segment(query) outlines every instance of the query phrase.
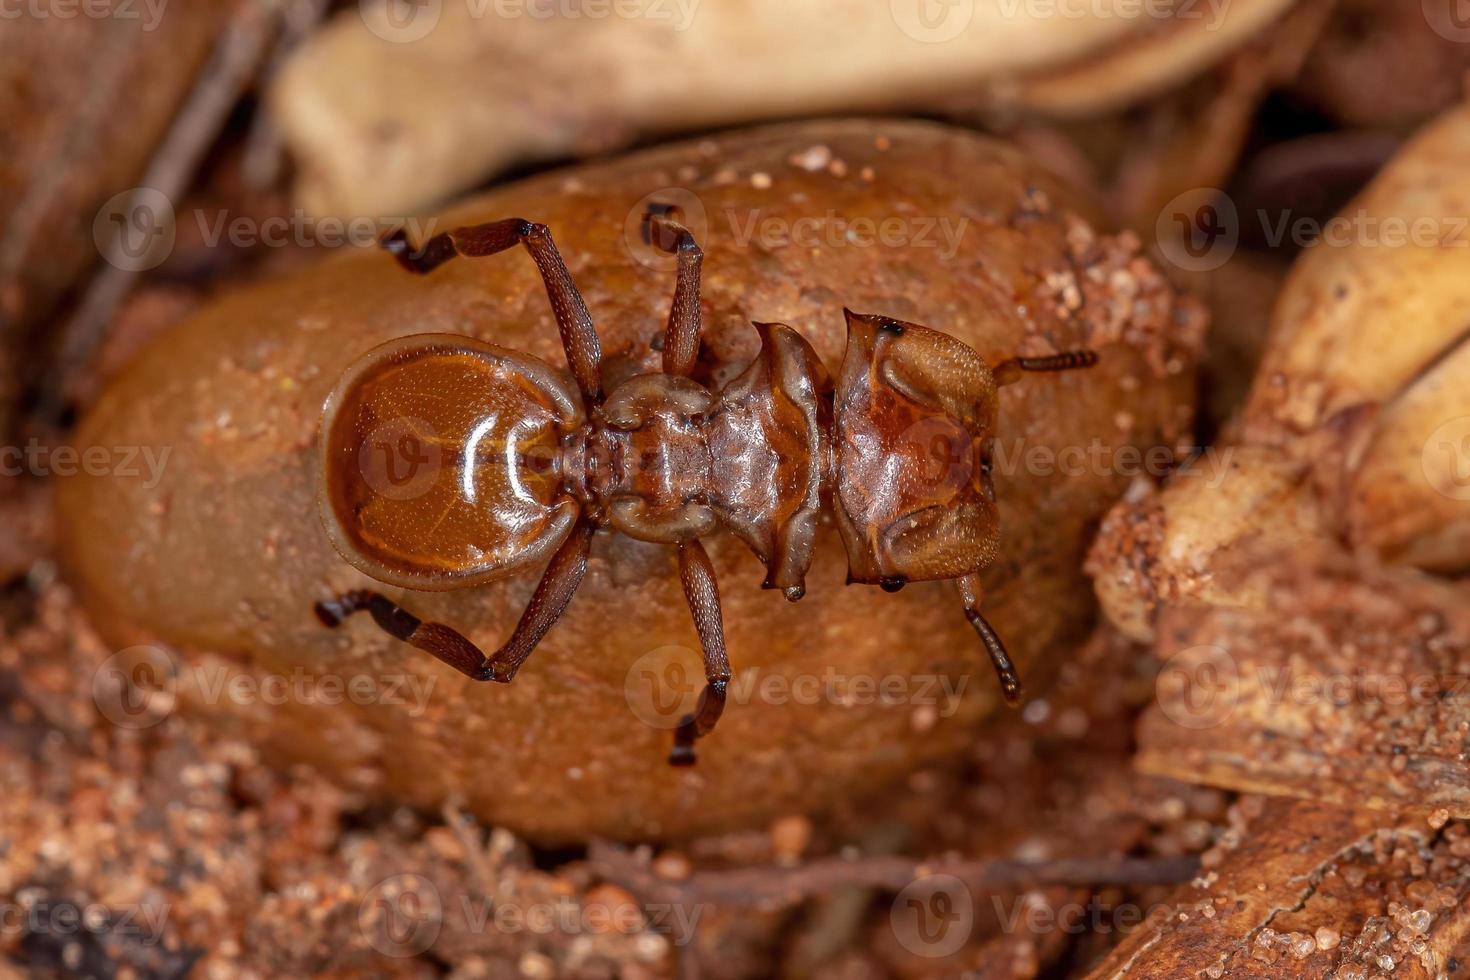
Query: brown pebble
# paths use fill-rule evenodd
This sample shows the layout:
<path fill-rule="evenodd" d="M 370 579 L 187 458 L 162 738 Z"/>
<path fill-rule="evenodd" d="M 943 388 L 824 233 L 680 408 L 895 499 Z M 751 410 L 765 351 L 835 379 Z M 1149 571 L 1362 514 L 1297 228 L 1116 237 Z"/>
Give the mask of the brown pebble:
<path fill-rule="evenodd" d="M 812 831 L 811 822 L 805 817 L 798 814 L 779 818 L 770 825 L 769 832 L 772 848 L 779 863 L 794 863 L 800 860 L 810 842 Z"/>
<path fill-rule="evenodd" d="M 618 886 L 605 883 L 593 887 L 586 895 L 583 904 L 589 930 L 600 933 L 617 931 L 629 934 L 642 930 L 642 913 L 635 898 L 628 891 Z"/>
<path fill-rule="evenodd" d="M 678 851 L 665 851 L 657 856 L 652 863 L 652 868 L 655 874 L 664 879 L 677 881 L 686 880 L 692 872 L 692 865 L 687 855 Z"/>

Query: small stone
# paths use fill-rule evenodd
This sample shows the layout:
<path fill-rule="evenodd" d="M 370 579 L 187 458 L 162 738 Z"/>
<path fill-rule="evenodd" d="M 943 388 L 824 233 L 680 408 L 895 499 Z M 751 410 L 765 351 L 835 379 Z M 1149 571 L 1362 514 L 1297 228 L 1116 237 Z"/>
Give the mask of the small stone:
<path fill-rule="evenodd" d="M 811 822 L 805 817 L 798 814 L 779 818 L 770 825 L 769 834 L 773 850 L 778 863 L 793 864 L 800 860 L 810 842 L 812 831 Z"/>
<path fill-rule="evenodd" d="M 548 980 L 556 975 L 554 960 L 543 954 L 534 952 L 525 952 L 517 963 L 519 974 L 531 980 Z"/>
<path fill-rule="evenodd" d="M 686 880 L 692 872 L 692 866 L 688 857 L 680 851 L 665 851 L 653 860 L 652 867 L 655 874 L 664 879 L 677 881 Z"/>
<path fill-rule="evenodd" d="M 794 154 L 787 159 L 794 166 L 810 172 L 815 172 L 826 168 L 832 160 L 832 154 L 830 148 L 823 144 L 816 144 L 805 150 Z"/>
<path fill-rule="evenodd" d="M 1316 948 L 1323 951 L 1335 949 L 1341 941 L 1341 936 L 1338 931 L 1329 927 L 1324 926 L 1317 929 L 1314 936 Z"/>
<path fill-rule="evenodd" d="M 607 912 L 589 916 L 589 930 L 593 932 L 619 932 L 630 934 L 641 931 L 643 917 L 635 898 L 624 889 L 618 886 L 604 883 L 594 887 L 585 895 L 584 908 L 589 912 L 598 905 Z"/>

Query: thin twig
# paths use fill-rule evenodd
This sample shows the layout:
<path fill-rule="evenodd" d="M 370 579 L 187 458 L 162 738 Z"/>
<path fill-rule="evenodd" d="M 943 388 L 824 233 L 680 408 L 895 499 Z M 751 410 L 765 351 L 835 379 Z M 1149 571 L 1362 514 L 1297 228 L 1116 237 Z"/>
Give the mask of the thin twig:
<path fill-rule="evenodd" d="M 464 811 L 461 800 L 456 798 L 445 801 L 441 808 L 441 816 L 454 834 L 466 854 L 466 859 L 471 875 L 484 898 L 493 896 L 495 879 L 486 857 L 485 847 L 475 822 Z"/>
<path fill-rule="evenodd" d="M 288 0 L 281 17 L 282 28 L 261 72 L 260 88 L 265 89 L 280 72 L 287 61 L 308 38 L 325 17 L 330 0 Z M 284 154 L 284 150 L 279 131 L 270 113 L 262 111 L 256 113 L 251 122 L 242 163 L 242 170 L 247 186 L 257 189 L 274 186 L 280 177 Z"/>
<path fill-rule="evenodd" d="M 1055 885 L 1124 885 L 1177 884 L 1191 879 L 1199 869 L 1197 856 L 1134 858 L 1126 857 L 1070 858 L 1034 862 L 1010 860 L 937 859 L 925 861 L 882 855 L 850 860 L 827 858 L 791 868 L 770 866 L 698 872 L 679 882 L 658 877 L 646 863 L 625 850 L 604 842 L 594 842 L 589 850 L 588 865 L 591 871 L 648 901 L 660 903 L 779 907 L 845 887 L 858 886 L 897 891 L 907 888 L 944 887 L 933 875 L 949 875 L 976 889 Z"/>
<path fill-rule="evenodd" d="M 226 25 L 191 92 L 150 161 L 126 214 L 143 205 L 140 192 L 160 194 L 170 202 L 179 201 L 231 112 L 247 88 L 276 31 L 284 0 L 244 0 Z M 48 415 L 58 414 L 71 381 L 84 368 L 101 342 L 114 313 L 136 281 L 137 272 L 105 263 L 86 288 L 73 316 L 63 328 L 54 382 L 45 387 L 57 404 L 42 407 Z"/>

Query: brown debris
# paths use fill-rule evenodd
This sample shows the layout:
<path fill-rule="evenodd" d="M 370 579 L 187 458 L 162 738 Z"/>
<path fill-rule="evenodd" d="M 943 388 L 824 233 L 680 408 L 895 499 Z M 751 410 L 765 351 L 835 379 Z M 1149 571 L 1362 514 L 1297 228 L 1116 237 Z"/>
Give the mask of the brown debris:
<path fill-rule="evenodd" d="M 526 846 L 501 828 L 480 828 L 449 807 L 444 822 L 404 809 L 376 809 L 303 766 L 273 771 L 254 748 L 187 717 L 167 698 L 140 714 L 118 717 L 108 684 L 120 663 L 92 632 L 63 587 L 51 585 L 18 607 L 17 625 L 0 638 L 0 900 L 26 912 L 27 929 L 0 934 L 0 964 L 106 973 L 128 965 L 144 976 L 275 976 L 672 978 L 679 969 L 709 978 L 773 975 L 789 955 L 788 970 L 826 977 L 947 976 L 962 962 L 988 976 L 1034 977 L 1078 945 L 1100 939 L 1054 923 L 1096 915 L 1109 924 L 1126 909 L 1156 903 L 1172 882 L 1191 873 L 1223 812 L 1222 794 L 1128 772 L 1128 719 L 1147 692 L 1146 676 L 1134 669 L 1141 650 L 1111 635 L 1076 652 L 1038 708 L 1002 718 L 974 752 L 972 773 L 926 769 L 887 809 L 860 804 L 829 822 L 783 817 L 768 829 L 693 840 L 661 852 L 562 858 L 538 871 Z M 939 875 L 987 868 L 1002 875 L 976 893 L 955 953 L 938 957 L 905 926 L 899 895 L 923 901 Z M 787 883 L 830 879 L 827 898 L 807 898 L 804 885 L 776 911 L 749 907 L 742 897 L 753 884 L 761 907 Z M 69 934 L 42 912 L 95 906 L 92 917 L 113 927 Z M 1079 884 L 1040 885 L 1037 867 Z M 921 868 L 901 853 L 935 854 Z M 675 900 L 708 889 L 693 904 Z"/>
<path fill-rule="evenodd" d="M 229 14 L 229 3 L 207 2 L 172 5 L 152 23 L 148 5 L 114 2 L 107 4 L 115 16 L 52 17 L 7 16 L 0 41 L 0 169 L 0 346 L 6 360 L 21 356 L 26 341 L 88 269 L 100 263 L 99 247 L 94 237 L 94 219 L 106 222 L 99 210 L 114 196 L 132 188 L 208 53 L 210 44 Z M 22 365 L 6 363 L 0 381 L 0 411 L 11 412 L 15 377 Z"/>
<path fill-rule="evenodd" d="M 1459 817 L 1470 816 L 1470 770 L 1463 751 L 1470 725 L 1470 688 L 1464 666 L 1470 656 L 1470 605 L 1463 591 L 1409 571 L 1355 567 L 1344 556 L 1278 556 L 1263 559 L 1251 592 L 1264 598 L 1263 609 L 1232 609 L 1191 604 L 1168 606 L 1159 620 L 1159 657 L 1164 663 L 1157 689 L 1157 704 L 1146 712 L 1140 725 L 1138 766 L 1144 771 L 1239 789 L 1384 809 L 1442 810 Z"/>
<path fill-rule="evenodd" d="M 1469 828 L 1459 821 L 1435 830 L 1423 822 L 1387 813 L 1347 810 L 1321 804 L 1247 796 L 1230 814 L 1231 826 L 1218 847 L 1206 853 L 1202 875 L 1171 898 L 1144 927 L 1121 943 L 1088 978 L 1255 978 L 1365 980 L 1382 977 L 1415 980 L 1463 975 L 1464 942 L 1470 927 Z"/>

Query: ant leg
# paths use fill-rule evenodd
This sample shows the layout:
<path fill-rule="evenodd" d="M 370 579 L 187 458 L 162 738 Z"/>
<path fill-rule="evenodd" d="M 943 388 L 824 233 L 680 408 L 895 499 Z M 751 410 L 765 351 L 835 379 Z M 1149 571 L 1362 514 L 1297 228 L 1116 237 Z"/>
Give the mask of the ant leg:
<path fill-rule="evenodd" d="M 707 682 L 695 713 L 682 719 L 675 733 L 674 746 L 668 759 L 671 766 L 689 766 L 696 762 L 694 742 L 712 732 L 724 709 L 730 672 L 724 637 L 720 603 L 714 569 L 703 546 L 697 538 L 679 544 L 680 575 L 686 598 L 700 639 Z"/>
<path fill-rule="evenodd" d="M 670 216 L 671 208 L 653 205 L 644 216 L 642 230 L 645 240 L 662 250 L 676 256 L 678 265 L 676 286 L 665 334 L 663 352 L 663 371 L 667 374 L 685 376 L 690 374 L 697 359 L 702 328 L 702 314 L 699 297 L 703 254 L 690 231 Z"/>
<path fill-rule="evenodd" d="M 424 622 L 378 592 L 360 589 L 346 592 L 334 599 L 315 603 L 314 610 L 319 620 L 328 627 L 337 627 L 352 613 L 368 611 L 378 626 L 392 636 L 430 654 L 475 680 L 491 679 L 487 671 L 488 660 L 480 649 L 462 634 L 442 624 Z"/>
<path fill-rule="evenodd" d="M 407 271 L 426 274 L 456 256 L 481 257 L 498 254 L 519 243 L 525 246 L 540 272 L 557 323 L 569 366 L 589 409 L 601 402 L 601 347 L 590 314 L 545 225 L 518 218 L 510 218 L 485 224 L 460 228 L 431 237 L 416 251 L 410 248 L 404 228 L 395 229 L 382 239 L 381 244 Z"/>
<path fill-rule="evenodd" d="M 352 590 L 333 600 L 317 603 L 314 608 L 319 619 L 328 627 L 338 627 L 348 615 L 367 610 L 379 627 L 390 635 L 430 654 L 474 680 L 508 683 L 552 626 L 560 619 L 586 572 L 593 526 L 582 520 L 555 553 L 510 639 L 492 656 L 488 656 L 462 634 L 440 623 L 424 622 L 379 593 L 369 590 Z"/>
<path fill-rule="evenodd" d="M 1097 363 L 1099 358 L 1095 351 L 1088 349 L 1079 349 L 1042 357 L 1014 357 L 999 363 L 994 367 L 993 372 L 997 385 L 1002 387 L 1017 382 L 1025 372 L 1057 372 L 1091 367 Z"/>
<path fill-rule="evenodd" d="M 493 680 L 510 682 L 540 641 L 564 613 L 586 573 L 594 526 L 589 520 L 579 522 L 553 556 L 515 630 L 510 638 L 491 659 L 488 669 Z"/>
<path fill-rule="evenodd" d="M 1020 703 L 1022 695 L 1022 684 L 1014 665 L 1001 639 L 980 611 L 983 594 L 979 575 L 972 574 L 961 577 L 956 580 L 966 616 L 985 648 L 993 664 L 999 679 L 1003 696 L 1008 704 L 1014 706 Z"/>

